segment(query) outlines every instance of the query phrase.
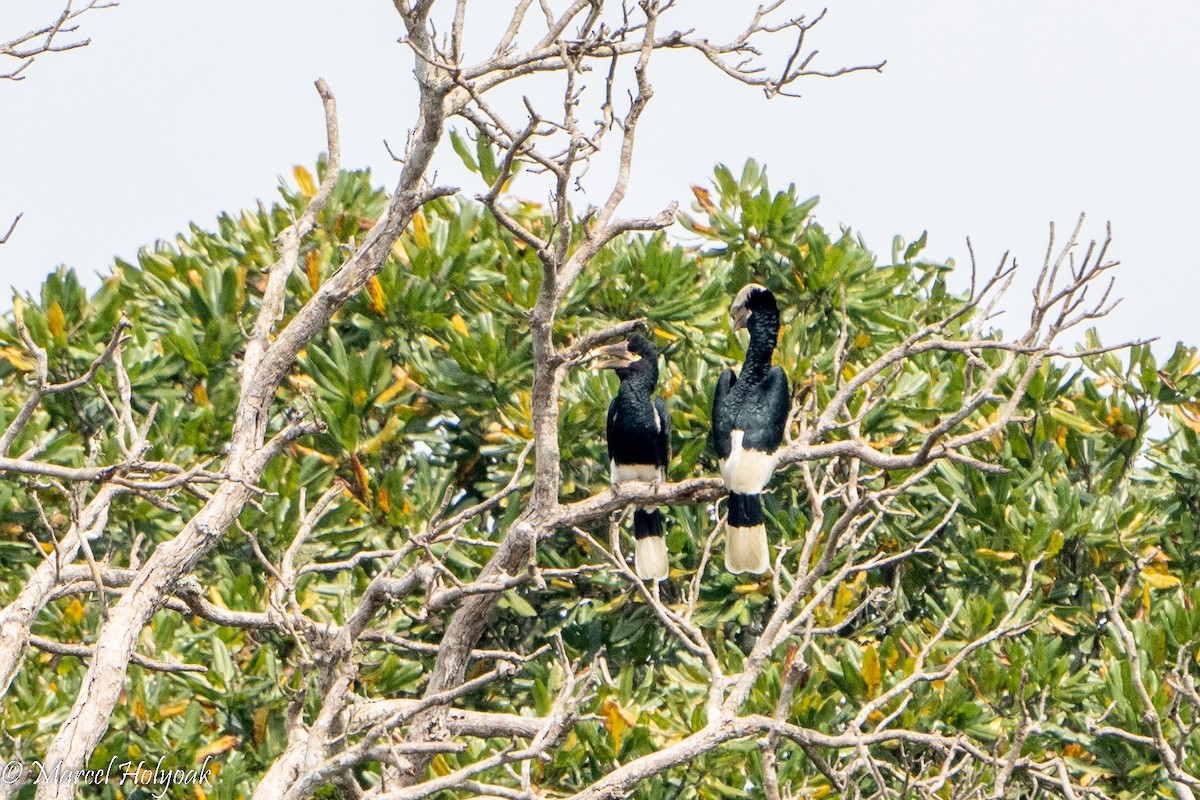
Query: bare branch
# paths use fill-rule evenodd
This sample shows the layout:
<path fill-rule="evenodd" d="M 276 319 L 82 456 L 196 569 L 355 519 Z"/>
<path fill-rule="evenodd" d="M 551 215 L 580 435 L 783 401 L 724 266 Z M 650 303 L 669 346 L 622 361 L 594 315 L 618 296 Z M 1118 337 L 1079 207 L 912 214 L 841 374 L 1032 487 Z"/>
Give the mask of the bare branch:
<path fill-rule="evenodd" d="M 11 236 L 24 213 L 18 213 L 11 223 L 5 234 L 0 239 L 0 245 L 6 244 Z"/>
<path fill-rule="evenodd" d="M 82 15 L 92 10 L 111 8 L 119 4 L 114 0 L 91 0 L 78 9 L 73 8 L 74 0 L 68 0 L 63 10 L 52 22 L 5 41 L 0 41 L 0 57 L 12 58 L 18 64 L 8 72 L 0 72 L 0 80 L 24 80 L 24 73 L 33 63 L 36 57 L 46 53 L 63 52 L 88 46 L 91 40 L 87 38 L 63 41 L 62 37 L 77 32 L 79 25 L 74 23 Z"/>

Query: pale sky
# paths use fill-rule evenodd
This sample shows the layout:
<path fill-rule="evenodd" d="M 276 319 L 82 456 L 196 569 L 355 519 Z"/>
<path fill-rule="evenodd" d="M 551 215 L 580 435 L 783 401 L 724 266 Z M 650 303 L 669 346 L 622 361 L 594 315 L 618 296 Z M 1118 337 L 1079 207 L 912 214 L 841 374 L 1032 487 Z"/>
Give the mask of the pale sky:
<path fill-rule="evenodd" d="M 990 0 L 846 0 L 831 5 L 826 20 L 809 37 L 825 68 L 887 59 L 885 71 L 801 83 L 802 99 L 772 99 L 725 79 L 695 57 L 663 52 L 650 67 L 657 94 L 643 121 L 635 176 L 624 213 L 651 214 L 675 199 L 688 208 L 691 183 L 706 184 L 717 161 L 738 169 L 748 156 L 766 163 L 776 189 L 796 182 L 799 193 L 823 197 L 815 217 L 829 229 L 850 224 L 886 261 L 895 233 L 911 240 L 929 230 L 929 258 L 953 257 L 965 267 L 967 235 L 986 269 L 1010 249 L 1030 274 L 1041 264 L 1049 221 L 1066 230 L 1086 210 L 1089 236 L 1102 236 L 1106 219 L 1114 226 L 1118 294 L 1126 300 L 1100 328 L 1106 341 L 1160 335 L 1162 355 L 1178 340 L 1200 342 L 1192 323 L 1200 282 L 1192 238 L 1200 212 L 1200 78 L 1191 57 L 1200 38 L 1200 4 L 1181 1 L 1132 4 L 1095 0 L 1018 3 Z M 58 263 L 74 266 L 93 286 L 117 254 L 130 260 L 140 245 L 173 238 L 190 223 L 212 228 L 216 214 L 274 200 L 277 183 L 296 164 L 313 165 L 325 142 L 321 110 L 312 82 L 325 77 L 339 101 L 344 167 L 372 167 L 377 181 L 390 187 L 397 173 L 382 140 L 399 147 L 414 119 L 411 54 L 396 41 L 403 29 L 388 0 L 204 0 L 123 0 L 118 8 L 86 15 L 80 32 L 93 40 L 83 51 L 41 57 L 18 83 L 0 81 L 0 230 L 21 210 L 25 215 L 8 245 L 0 246 L 0 284 L 31 292 Z M 683 0 L 674 25 L 694 11 L 690 24 L 717 40 L 752 3 Z M 54 15 L 59 0 L 0 0 L 0 40 Z M 485 40 L 508 4 L 475 0 L 467 20 Z M 459 168 L 447 142 L 436 163 L 440 181 L 480 190 Z M 821 5 L 793 7 L 814 15 Z M 1020 319 L 1001 323 L 1014 332 Z"/>

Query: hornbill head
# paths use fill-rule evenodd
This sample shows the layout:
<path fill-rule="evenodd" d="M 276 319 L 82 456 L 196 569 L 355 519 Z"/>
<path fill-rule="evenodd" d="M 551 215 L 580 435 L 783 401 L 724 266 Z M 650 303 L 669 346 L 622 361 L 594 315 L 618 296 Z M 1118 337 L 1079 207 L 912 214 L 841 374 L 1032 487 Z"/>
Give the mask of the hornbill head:
<path fill-rule="evenodd" d="M 772 292 L 760 284 L 751 283 L 744 286 L 739 292 L 730 307 L 731 324 L 734 331 L 747 327 L 752 313 L 756 311 L 769 309 L 778 312 L 778 305 Z"/>
<path fill-rule="evenodd" d="M 625 341 L 599 348 L 594 352 L 598 359 L 595 366 L 597 369 L 610 368 L 615 369 L 619 377 L 624 377 L 631 372 L 653 364 L 658 355 L 657 350 L 651 341 L 639 333 L 633 333 Z"/>

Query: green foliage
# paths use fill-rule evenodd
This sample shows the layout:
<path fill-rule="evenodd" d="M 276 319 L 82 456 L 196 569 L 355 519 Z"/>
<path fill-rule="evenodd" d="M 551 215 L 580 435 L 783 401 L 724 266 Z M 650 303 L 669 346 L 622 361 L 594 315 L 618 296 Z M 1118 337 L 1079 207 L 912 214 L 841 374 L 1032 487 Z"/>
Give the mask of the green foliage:
<path fill-rule="evenodd" d="M 1157 712 L 1169 719 L 1174 695 L 1157 664 L 1197 677 L 1200 566 L 1195 517 L 1200 508 L 1200 357 L 1182 345 L 1162 364 L 1141 346 L 1038 367 L 1015 422 L 967 449 L 970 456 L 1008 470 L 992 476 L 946 460 L 917 481 L 861 545 L 867 552 L 896 553 L 914 545 L 958 509 L 918 556 L 846 580 L 816 603 L 814 622 L 834 631 L 814 638 L 788 720 L 824 732 L 840 733 L 861 708 L 913 672 L 919 654 L 938 665 L 990 630 L 1015 606 L 1029 565 L 1039 558 L 1030 600 L 1018 613 L 1029 630 L 978 649 L 944 680 L 916 683 L 906 706 L 891 702 L 870 718 L 921 731 L 966 734 L 1003 755 L 1014 741 L 1022 709 L 1045 709 L 1042 724 L 1021 746 L 1029 756 L 1063 755 L 1075 779 L 1121 799 L 1151 796 L 1165 781 L 1151 749 L 1088 730 L 1087 718 L 1140 732 L 1144 713 L 1124 654 L 1103 619 L 1100 586 L 1114 592 L 1141 556 L 1147 561 L 1126 606 Z M 508 483 L 529 437 L 532 360 L 526 316 L 542 279 L 537 256 L 470 200 L 458 196 L 425 205 L 379 274 L 303 353 L 278 394 L 271 431 L 281 428 L 288 408 L 315 414 L 328 430 L 294 445 L 266 471 L 260 500 L 239 521 L 273 560 L 294 537 L 303 506 L 339 480 L 348 488 L 308 541 L 304 558 L 325 563 L 398 546 L 444 508 L 448 514 L 483 500 Z M 801 400 L 824 407 L 836 389 L 835 356 L 845 326 L 845 378 L 965 301 L 945 285 L 952 264 L 923 259 L 926 236 L 896 243 L 884 264 L 848 229 L 830 233 L 811 217 L 818 199 L 770 189 L 764 169 L 749 161 L 739 177 L 722 165 L 682 222 L 689 246 L 666 234 L 625 236 L 605 248 L 571 289 L 554 325 L 560 345 L 624 319 L 643 317 L 666 354 L 661 382 L 675 433 L 671 480 L 716 474 L 708 423 L 715 377 L 743 355 L 726 317 L 730 295 L 751 279 L 778 294 L 785 322 L 777 357 Z M 58 381 L 84 373 L 124 314 L 133 326 L 122 353 L 138 413 L 158 406 L 147 459 L 193 465 L 220 457 L 231 426 L 244 335 L 259 305 L 277 234 L 304 208 L 305 191 L 282 184 L 278 203 L 233 215 L 120 261 L 90 298 L 69 269 L 49 276 L 40 295 L 18 299 L 31 336 L 48 351 L 51 376 Z M 536 785 L 554 792 L 574 792 L 621 764 L 679 740 L 704 727 L 709 668 L 681 647 L 638 594 L 610 571 L 598 570 L 505 592 L 481 646 L 531 653 L 556 632 L 583 663 L 602 657 L 611 676 L 579 710 L 602 721 L 581 721 L 549 761 L 533 767 Z M 164 609 L 152 621 L 140 648 L 211 667 L 207 673 L 169 676 L 131 667 L 124 701 L 92 762 L 170 754 L 168 766 L 192 767 L 214 752 L 223 766 L 215 797 L 242 797 L 282 749 L 289 698 L 313 687 L 292 641 L 275 634 L 222 628 Z M 929 351 L 909 358 L 884 387 L 889 399 L 861 420 L 860 435 L 882 452 L 908 453 L 968 399 L 967 356 Z M 47 398 L 12 449 L 72 467 L 120 458 L 105 399 L 120 392 L 111 370 L 101 369 L 93 387 Z M 288 283 L 288 318 L 339 268 L 387 200 L 366 173 L 342 173 Z M 564 378 L 561 406 L 562 500 L 587 498 L 608 484 L 603 425 L 616 378 L 580 367 Z M 40 752 L 67 712 L 84 672 L 79 659 L 32 651 L 0 708 L 6 748 Z M 694 615 L 728 673 L 736 672 L 776 603 L 768 583 L 729 575 L 710 560 Z M 0 481 L 0 597 L 7 603 L 44 555 L 31 541 L 49 542 L 34 496 L 53 526 L 70 518 L 70 507 L 43 482 Z M 752 797 L 763 791 L 756 744 L 736 741 L 637 789 L 638 798 Z M 118 567 L 176 533 L 202 501 L 182 491 L 161 508 L 131 495 L 118 499 L 95 555 Z M 263 609 L 272 583 L 246 535 L 234 530 L 196 570 L 209 600 L 232 609 Z M 418 697 L 433 659 L 428 649 L 370 643 L 354 690 L 364 696 Z M 544 715 L 565 675 L 551 654 L 524 663 L 516 679 L 467 697 L 464 705 L 485 710 Z M 520 511 L 529 477 L 518 492 L 463 527 L 446 563 L 459 579 L 471 580 Z M 677 602 L 698 568 L 716 517 L 709 507 L 668 510 L 672 574 L 663 595 Z M 766 508 L 774 542 L 794 565 L 813 517 L 809 492 L 795 469 L 777 475 Z M 370 559 L 353 570 L 304 578 L 301 605 L 316 621 L 341 621 L 378 567 Z M 95 598 L 73 595 L 51 603 L 33 632 L 71 642 L 93 642 L 101 619 Z M 15 417 L 26 397 L 23 377 L 33 368 L 9 318 L 0 329 L 0 430 Z M 435 647 L 448 612 L 425 614 L 417 598 L 387 610 L 381 629 Z M 564 529 L 542 545 L 538 560 L 547 570 L 603 563 L 586 538 Z M 798 796 L 824 797 L 828 780 L 798 747 L 784 743 L 777 769 Z M 773 715 L 787 648 L 780 648 L 742 711 Z M 455 136 L 455 151 L 490 183 L 499 174 L 491 147 Z M 466 752 L 439 756 L 431 769 L 448 773 L 496 744 L 471 739 Z M 985 427 L 1015 387 L 1004 384 L 960 429 Z M 543 234 L 553 222 L 537 203 L 510 207 L 518 223 Z M 875 753 L 898 763 L 931 754 L 884 748 Z M 911 477 L 899 472 L 868 478 L 874 488 Z M 1151 440 L 1154 417 L 1168 419 L 1169 436 Z M 952 339 L 974 321 L 966 314 L 944 331 Z M 1193 740 L 1183 767 L 1200 771 Z M 606 542 L 606 523 L 587 532 Z"/>

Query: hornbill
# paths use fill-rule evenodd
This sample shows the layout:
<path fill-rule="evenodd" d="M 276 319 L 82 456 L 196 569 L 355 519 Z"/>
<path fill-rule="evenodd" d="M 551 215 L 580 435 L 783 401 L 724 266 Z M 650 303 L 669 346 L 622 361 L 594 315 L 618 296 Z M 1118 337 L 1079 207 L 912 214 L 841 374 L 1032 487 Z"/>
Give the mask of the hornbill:
<path fill-rule="evenodd" d="M 730 307 L 733 331 L 748 327 L 750 338 L 740 376 L 728 368 L 719 378 L 714 395 L 712 418 L 713 437 L 723 480 L 729 491 L 726 546 L 726 568 L 731 572 L 764 573 L 769 567 L 769 550 L 763 518 L 760 494 L 769 481 L 777 464 L 790 404 L 788 381 L 782 368 L 771 364 L 780 328 L 780 315 L 775 296 L 763 286 L 751 283 L 742 288 Z"/>
<path fill-rule="evenodd" d="M 614 369 L 620 380 L 620 389 L 610 404 L 607 419 L 607 442 L 613 486 L 625 481 L 664 481 L 669 460 L 671 421 L 663 398 L 651 398 L 658 379 L 658 351 L 650 340 L 635 332 L 627 341 L 599 349 L 604 359 L 600 366 Z M 647 509 L 638 506 L 634 512 L 635 570 L 640 579 L 661 581 L 667 577 L 669 565 L 661 513 L 657 508 Z"/>

